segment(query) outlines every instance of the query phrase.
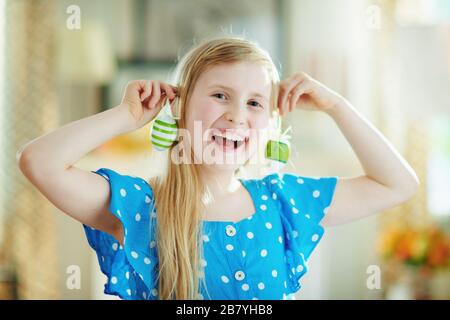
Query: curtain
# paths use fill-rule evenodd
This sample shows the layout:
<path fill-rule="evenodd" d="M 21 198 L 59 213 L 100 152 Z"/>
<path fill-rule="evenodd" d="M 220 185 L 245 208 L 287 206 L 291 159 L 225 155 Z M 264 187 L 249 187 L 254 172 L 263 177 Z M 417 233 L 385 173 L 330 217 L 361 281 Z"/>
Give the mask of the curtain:
<path fill-rule="evenodd" d="M 55 39 L 54 13 L 56 4 L 54 0 L 7 0 L 3 3 L 4 23 L 4 47 L 0 48 L 3 58 L 5 73 L 0 75 L 3 85 L 1 106 L 3 139 L 0 163 L 2 167 L 0 171 L 2 186 L 0 190 L 0 200 L 3 229 L 0 241 L 4 263 L 12 268 L 16 281 L 15 299 L 54 299 L 59 297 L 59 283 L 55 216 L 55 208 L 21 173 L 17 165 L 15 155 L 20 146 L 34 138 L 47 132 L 56 127 L 58 123 L 58 110 L 56 100 L 54 63 Z"/>

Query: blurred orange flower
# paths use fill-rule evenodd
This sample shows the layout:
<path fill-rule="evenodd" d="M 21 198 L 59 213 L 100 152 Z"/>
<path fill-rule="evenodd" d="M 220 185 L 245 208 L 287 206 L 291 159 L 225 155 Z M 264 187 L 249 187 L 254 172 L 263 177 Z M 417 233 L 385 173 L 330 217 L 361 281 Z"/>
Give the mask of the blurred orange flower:
<path fill-rule="evenodd" d="M 447 268 L 450 264 L 450 236 L 434 226 L 431 227 L 421 228 L 395 226 L 387 229 L 380 234 L 377 243 L 377 250 L 382 257 L 386 260 L 393 260 L 404 264 L 425 267 L 433 269 L 442 268 Z"/>

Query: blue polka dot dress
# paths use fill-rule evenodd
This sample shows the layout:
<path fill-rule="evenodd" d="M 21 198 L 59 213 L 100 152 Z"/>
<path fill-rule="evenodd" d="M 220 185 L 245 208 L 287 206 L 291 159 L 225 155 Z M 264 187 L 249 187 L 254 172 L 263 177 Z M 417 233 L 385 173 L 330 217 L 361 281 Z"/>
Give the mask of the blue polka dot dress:
<path fill-rule="evenodd" d="M 308 270 L 307 262 L 312 252 L 322 238 L 324 230 L 319 223 L 326 214 L 331 203 L 338 177 L 326 177 L 314 178 L 285 173 L 267 175 L 262 179 L 244 179 L 240 180 L 252 197 L 256 210 L 254 214 L 237 222 L 213 221 L 203 221 L 203 251 L 202 265 L 206 286 L 200 285 L 199 299 L 289 299 L 301 288 L 300 279 Z M 158 260 L 157 247 L 155 239 L 157 222 L 153 192 L 149 184 L 142 178 L 120 174 L 110 169 L 102 168 L 94 172 L 104 177 L 109 182 L 111 190 L 111 199 L 109 209 L 122 223 L 124 232 L 124 245 L 122 246 L 110 235 L 102 231 L 83 225 L 89 244 L 96 251 L 101 271 L 108 277 L 103 292 L 125 299 L 158 299 Z"/>

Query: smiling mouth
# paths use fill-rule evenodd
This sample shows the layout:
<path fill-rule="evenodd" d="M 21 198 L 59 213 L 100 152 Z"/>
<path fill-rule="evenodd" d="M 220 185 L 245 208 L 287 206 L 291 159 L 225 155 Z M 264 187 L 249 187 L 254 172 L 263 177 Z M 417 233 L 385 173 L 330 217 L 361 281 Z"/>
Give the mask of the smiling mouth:
<path fill-rule="evenodd" d="M 242 146 L 248 143 L 249 138 L 247 137 L 243 139 L 245 140 L 237 140 L 227 139 L 227 138 L 215 135 L 212 135 L 211 140 L 216 144 L 224 151 L 234 151 L 238 150 Z"/>

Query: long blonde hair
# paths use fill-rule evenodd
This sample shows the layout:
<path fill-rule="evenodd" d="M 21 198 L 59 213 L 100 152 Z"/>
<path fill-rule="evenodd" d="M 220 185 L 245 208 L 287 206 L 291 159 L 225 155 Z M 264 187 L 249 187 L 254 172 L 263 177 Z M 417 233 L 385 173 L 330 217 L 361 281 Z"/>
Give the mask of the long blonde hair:
<path fill-rule="evenodd" d="M 200 291 L 200 280 L 203 279 L 200 261 L 203 253 L 202 246 L 202 212 L 204 208 L 202 199 L 206 189 L 201 183 L 198 172 L 198 167 L 191 160 L 189 164 L 176 164 L 171 161 L 172 146 L 168 154 L 166 171 L 164 175 L 151 178 L 150 183 L 154 191 L 157 216 L 157 239 L 159 267 L 158 283 L 159 287 L 159 299 L 198 299 Z M 247 61 L 259 62 L 266 66 L 272 81 L 272 108 L 275 104 L 276 95 L 274 91 L 279 81 L 278 71 L 268 53 L 262 49 L 254 42 L 238 37 L 226 37 L 206 40 L 190 49 L 179 62 L 176 70 L 174 83 L 178 88 L 179 96 L 176 107 L 179 113 L 178 128 L 186 128 L 185 118 L 187 105 L 196 82 L 201 74 L 209 67 L 220 64 Z"/>

